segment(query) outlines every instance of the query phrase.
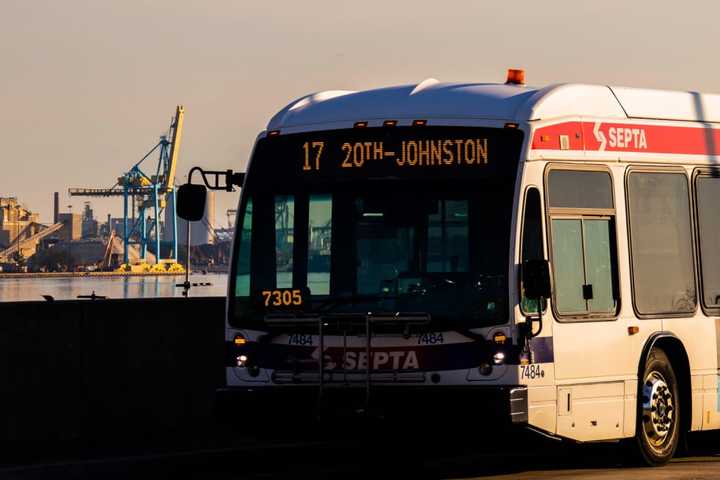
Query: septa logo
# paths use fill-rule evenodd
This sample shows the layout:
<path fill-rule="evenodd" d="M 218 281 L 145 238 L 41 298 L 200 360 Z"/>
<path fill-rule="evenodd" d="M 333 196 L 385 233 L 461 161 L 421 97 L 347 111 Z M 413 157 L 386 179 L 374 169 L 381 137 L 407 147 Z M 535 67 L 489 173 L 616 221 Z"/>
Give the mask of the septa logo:
<path fill-rule="evenodd" d="M 601 123 L 596 121 L 593 131 L 595 138 L 600 144 L 599 148 L 597 148 L 601 151 L 604 151 L 607 143 L 606 138 L 604 134 L 600 129 Z"/>
<path fill-rule="evenodd" d="M 607 134 L 601 129 L 602 123 L 596 121 L 593 131 L 594 136 L 596 141 L 600 144 L 598 148 L 599 151 L 604 151 L 608 146 L 613 149 L 638 150 L 646 150 L 648 149 L 646 132 L 644 128 L 634 127 L 613 126 L 607 127 Z"/>
<path fill-rule="evenodd" d="M 416 350 L 372 350 L 370 353 L 370 369 L 375 370 L 389 369 L 396 370 L 400 369 L 404 370 L 415 369 L 420 369 L 418 356 Z M 349 349 L 345 351 L 341 348 L 326 348 L 324 354 L 324 369 L 331 370 L 343 368 L 346 370 L 366 370 L 368 367 L 368 357 L 367 352 L 363 349 Z M 317 360 L 319 357 L 319 348 L 312 353 L 312 358 Z"/>

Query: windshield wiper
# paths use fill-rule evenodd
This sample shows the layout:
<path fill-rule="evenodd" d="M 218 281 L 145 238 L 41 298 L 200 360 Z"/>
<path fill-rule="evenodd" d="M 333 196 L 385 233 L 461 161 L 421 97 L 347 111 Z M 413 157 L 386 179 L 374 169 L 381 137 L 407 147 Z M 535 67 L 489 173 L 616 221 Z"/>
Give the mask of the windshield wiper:
<path fill-rule="evenodd" d="M 284 324 L 288 322 L 295 323 L 312 323 L 317 322 L 320 317 L 332 313 L 333 308 L 342 305 L 350 305 L 360 303 L 376 302 L 380 300 L 393 299 L 398 297 L 385 295 L 348 295 L 329 297 L 320 302 L 318 306 L 314 308 L 309 308 L 303 311 L 278 311 L 270 312 L 265 314 L 265 322 L 272 324 Z M 357 316 L 357 312 L 351 314 Z"/>
<path fill-rule="evenodd" d="M 390 300 L 397 299 L 399 296 L 391 295 L 364 294 L 366 295 L 347 295 L 330 297 L 323 300 L 316 308 L 312 310 L 312 313 L 328 313 L 333 307 L 350 304 L 375 302 L 383 300 Z"/>

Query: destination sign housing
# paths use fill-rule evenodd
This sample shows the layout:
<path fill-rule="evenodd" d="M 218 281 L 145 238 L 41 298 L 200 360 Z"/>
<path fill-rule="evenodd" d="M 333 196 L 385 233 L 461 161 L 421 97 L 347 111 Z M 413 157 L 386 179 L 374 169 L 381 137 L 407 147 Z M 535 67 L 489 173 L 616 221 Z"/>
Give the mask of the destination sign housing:
<path fill-rule="evenodd" d="M 459 127 L 423 127 L 395 127 L 359 128 L 270 136 L 259 141 L 249 174 L 254 175 L 261 174 L 269 181 L 281 181 L 293 176 L 294 180 L 311 182 L 324 179 L 334 181 L 379 178 L 417 179 L 426 178 L 489 178 L 514 174 L 522 141 L 522 132 L 514 129 Z"/>

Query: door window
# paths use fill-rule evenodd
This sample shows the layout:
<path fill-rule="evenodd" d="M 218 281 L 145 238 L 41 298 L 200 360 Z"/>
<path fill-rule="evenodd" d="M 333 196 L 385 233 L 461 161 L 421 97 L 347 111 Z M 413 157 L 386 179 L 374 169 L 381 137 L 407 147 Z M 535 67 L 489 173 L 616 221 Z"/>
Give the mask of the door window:
<path fill-rule="evenodd" d="M 580 218 L 582 219 L 553 219 L 553 252 L 555 272 L 556 307 L 559 313 L 570 315 L 575 314 L 614 313 L 616 305 L 613 289 L 613 268 L 611 228 L 610 219 Z"/>

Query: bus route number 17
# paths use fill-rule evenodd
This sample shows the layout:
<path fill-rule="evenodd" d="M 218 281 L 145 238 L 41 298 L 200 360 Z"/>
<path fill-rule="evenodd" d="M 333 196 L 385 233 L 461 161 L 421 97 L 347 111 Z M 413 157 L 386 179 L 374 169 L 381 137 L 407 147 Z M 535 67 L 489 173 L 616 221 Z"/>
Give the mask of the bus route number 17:
<path fill-rule="evenodd" d="M 303 144 L 304 154 L 304 160 L 303 171 L 309 171 L 313 170 L 320 171 L 320 160 L 324 147 L 324 142 L 320 141 L 315 141 L 311 142 L 306 142 Z"/>

